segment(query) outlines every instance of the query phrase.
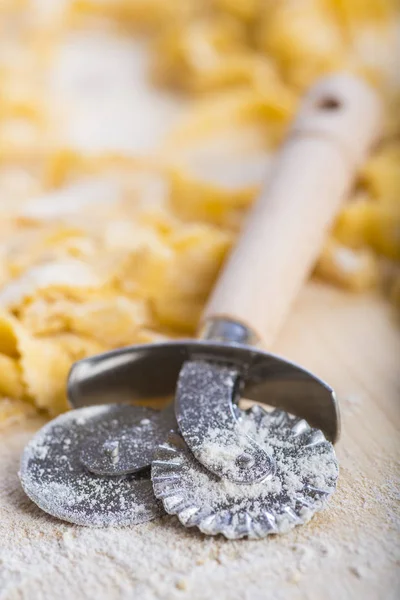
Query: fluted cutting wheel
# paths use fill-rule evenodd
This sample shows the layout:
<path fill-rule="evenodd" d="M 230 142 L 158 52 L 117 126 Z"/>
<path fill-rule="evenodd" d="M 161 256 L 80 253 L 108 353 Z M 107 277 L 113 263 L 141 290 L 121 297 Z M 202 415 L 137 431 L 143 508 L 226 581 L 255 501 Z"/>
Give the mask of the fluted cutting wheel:
<path fill-rule="evenodd" d="M 269 534 L 282 533 L 309 520 L 314 513 L 324 508 L 330 495 L 334 492 L 338 475 L 338 464 L 333 447 L 321 431 L 310 427 L 305 420 L 294 417 L 281 410 L 267 411 L 257 405 L 246 411 L 238 412 L 238 425 L 267 451 L 273 462 L 273 471 L 264 481 L 253 484 L 236 484 L 216 476 L 202 466 L 193 455 L 181 436 L 171 433 L 166 443 L 158 447 L 152 465 L 152 481 L 156 497 L 162 500 L 165 509 L 168 513 L 177 515 L 182 524 L 188 527 L 196 526 L 204 533 L 212 535 L 221 534 L 230 539 L 246 537 L 261 538 Z"/>
<path fill-rule="evenodd" d="M 115 411 L 116 404 L 77 409 L 61 415 L 41 428 L 26 447 L 22 456 L 19 476 L 24 491 L 41 509 L 53 516 L 80 525 L 97 527 L 130 525 L 148 521 L 164 513 L 161 503 L 154 496 L 149 471 L 135 474 L 112 476 L 97 475 L 89 471 L 82 462 L 81 452 L 83 443 L 97 431 L 101 431 L 101 425 L 110 411 Z"/>

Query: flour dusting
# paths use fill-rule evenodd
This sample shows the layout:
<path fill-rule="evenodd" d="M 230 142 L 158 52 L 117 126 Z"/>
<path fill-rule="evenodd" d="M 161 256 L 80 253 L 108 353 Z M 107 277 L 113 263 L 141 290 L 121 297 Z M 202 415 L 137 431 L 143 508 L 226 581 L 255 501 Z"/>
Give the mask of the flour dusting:
<path fill-rule="evenodd" d="M 337 490 L 329 502 L 329 509 L 316 515 L 307 526 L 292 529 L 284 536 L 270 536 L 262 540 L 225 540 L 222 536 L 212 537 L 202 535 L 197 530 L 184 528 L 175 517 L 168 515 L 156 520 L 132 527 L 99 529 L 81 527 L 51 518 L 25 496 L 17 476 L 19 458 L 25 444 L 41 424 L 36 419 L 2 433 L 0 471 L 0 600 L 30 600 L 37 597 L 46 600 L 128 600 L 134 599 L 147 600 L 293 600 L 321 598 L 350 600 L 356 596 L 368 600 L 396 600 L 399 584 L 400 539 L 399 534 L 400 521 L 398 505 L 399 475 L 398 466 L 377 450 L 367 472 L 361 469 L 354 455 L 350 456 L 346 449 L 351 443 L 348 437 L 338 451 L 341 464 L 341 473 Z"/>
<path fill-rule="evenodd" d="M 105 405 L 78 409 L 61 415 L 43 427 L 25 448 L 21 461 L 20 476 L 22 487 L 27 494 L 38 506 L 51 515 L 76 524 L 90 526 L 114 526 L 138 523 L 154 518 L 162 513 L 162 508 L 155 500 L 150 479 L 148 474 L 126 475 L 111 477 L 102 477 L 89 472 L 83 464 L 80 456 L 83 442 L 96 431 L 102 436 L 97 426 L 104 421 L 104 415 L 115 410 L 114 406 Z"/>
<path fill-rule="evenodd" d="M 162 500 L 166 511 L 177 516 L 185 526 L 198 526 L 204 533 L 213 534 L 221 533 L 229 538 L 247 537 L 260 538 L 271 533 L 282 533 L 310 519 L 314 513 L 324 508 L 328 499 L 335 489 L 338 475 L 338 465 L 333 447 L 318 430 L 311 429 L 306 422 L 279 410 L 269 412 L 257 406 L 241 414 L 238 423 L 242 435 L 252 437 L 269 456 L 272 471 L 261 481 L 246 485 L 219 478 L 211 473 L 200 464 L 180 437 L 176 435 L 170 436 L 169 443 L 160 446 L 152 466 L 152 478 L 156 496 Z M 220 458 L 221 448 L 225 448 L 228 456 L 236 450 L 228 443 L 226 431 L 216 429 L 210 437 L 211 441 L 206 446 L 211 463 L 214 445 Z"/>

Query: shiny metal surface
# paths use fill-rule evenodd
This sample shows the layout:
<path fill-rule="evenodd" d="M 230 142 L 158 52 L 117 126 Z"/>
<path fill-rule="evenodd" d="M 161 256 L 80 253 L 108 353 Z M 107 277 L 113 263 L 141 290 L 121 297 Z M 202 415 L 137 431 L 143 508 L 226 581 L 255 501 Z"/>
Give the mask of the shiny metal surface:
<path fill-rule="evenodd" d="M 172 405 L 161 411 L 145 407 L 120 404 L 111 404 L 106 412 L 101 415 L 92 425 L 86 436 L 82 439 L 80 459 L 82 463 L 90 472 L 98 475 L 113 476 L 124 475 L 137 472 L 145 468 L 150 467 L 155 447 L 164 441 L 169 432 L 176 427 L 174 409 Z"/>
<path fill-rule="evenodd" d="M 184 362 L 192 360 L 207 360 L 228 365 L 238 370 L 244 382 L 242 397 L 280 408 L 305 419 L 314 427 L 321 429 L 330 441 L 337 441 L 340 431 L 339 410 L 333 390 L 323 381 L 303 368 L 282 358 L 247 345 L 204 340 L 185 340 L 145 345 L 132 346 L 91 357 L 78 362 L 72 367 L 68 382 L 69 400 L 73 408 L 115 402 L 126 402 L 174 396 L 179 373 Z"/>
<path fill-rule="evenodd" d="M 169 435 L 166 441 L 157 450 L 152 464 L 151 475 L 155 496 L 162 501 L 166 512 L 176 515 L 185 527 L 197 527 L 204 533 L 210 535 L 222 534 L 229 539 L 249 538 L 258 539 L 271 534 L 283 533 L 310 520 L 314 513 L 324 509 L 330 496 L 335 490 L 338 474 L 338 464 L 332 444 L 327 441 L 320 430 L 311 429 L 305 420 L 293 417 L 278 409 L 270 412 L 255 404 L 251 409 L 238 413 L 238 424 L 252 433 L 252 438 L 262 447 L 266 448 L 275 467 L 271 475 L 261 482 L 248 485 L 236 485 L 219 478 L 205 468 L 195 457 L 181 436 L 175 433 Z"/>
<path fill-rule="evenodd" d="M 82 446 L 86 439 L 94 435 L 104 423 L 104 414 L 110 408 L 98 406 L 83 408 L 67 412 L 52 420 L 39 430 L 25 448 L 22 456 L 19 476 L 25 493 L 44 511 L 57 518 L 80 525 L 92 527 L 124 526 L 142 523 L 155 518 L 163 513 L 162 505 L 154 496 L 149 470 L 127 475 L 109 477 L 96 475 L 87 470 L 81 460 Z"/>
<path fill-rule="evenodd" d="M 179 374 L 175 402 L 175 413 L 180 432 L 195 458 L 211 472 L 234 483 L 245 484 L 255 483 L 264 479 L 272 472 L 271 458 L 255 441 L 241 430 L 233 408 L 240 381 L 238 371 L 225 366 L 202 361 L 189 361 L 184 364 Z"/>
<path fill-rule="evenodd" d="M 259 339 L 255 332 L 249 328 L 244 324 L 225 318 L 209 318 L 204 323 L 199 333 L 199 339 L 210 340 L 227 343 L 236 343 L 257 346 L 259 342 Z"/>

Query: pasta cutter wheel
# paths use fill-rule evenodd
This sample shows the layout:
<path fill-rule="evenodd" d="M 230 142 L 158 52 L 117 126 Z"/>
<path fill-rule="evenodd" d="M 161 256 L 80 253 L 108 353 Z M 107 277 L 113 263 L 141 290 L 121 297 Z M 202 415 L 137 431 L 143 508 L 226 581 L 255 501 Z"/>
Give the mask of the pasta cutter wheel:
<path fill-rule="evenodd" d="M 109 526 L 120 526 L 141 523 L 155 518 L 164 512 L 161 503 L 155 500 L 150 479 L 149 467 L 156 443 L 162 441 L 175 422 L 173 413 L 169 408 L 161 412 L 137 406 L 117 405 L 104 405 L 77 409 L 63 414 L 47 424 L 35 435 L 23 452 L 19 474 L 22 486 L 27 495 L 44 511 L 58 518 L 80 525 L 100 527 Z"/>
<path fill-rule="evenodd" d="M 173 434 L 158 450 L 152 465 L 152 479 L 156 497 L 162 500 L 166 511 L 177 516 L 185 526 L 198 526 L 206 534 L 223 533 L 227 538 L 259 537 L 284 531 L 307 520 L 325 505 L 327 499 L 334 490 L 338 474 L 338 467 L 333 448 L 321 430 L 334 441 L 339 433 L 339 417 L 334 397 L 322 404 L 322 385 L 317 393 L 302 396 L 293 365 L 281 365 L 281 382 L 277 363 L 267 370 L 265 379 L 255 375 L 258 361 L 263 362 L 263 356 L 257 349 L 243 348 L 243 361 L 236 370 L 245 383 L 244 396 L 253 400 L 269 380 L 271 395 L 265 394 L 260 400 L 282 409 L 269 413 L 260 408 L 242 412 L 237 409 L 218 411 L 218 403 L 228 408 L 227 390 L 235 396 L 234 374 L 212 364 L 209 357 L 204 356 L 206 366 L 190 357 L 180 372 L 175 403 L 177 420 L 182 437 Z M 356 171 L 379 136 L 382 109 L 376 95 L 360 81 L 350 76 L 337 75 L 318 82 L 304 98 L 266 186 L 244 225 L 240 238 L 212 293 L 202 318 L 208 339 L 225 343 L 225 361 L 236 367 L 233 360 L 237 344 L 262 339 L 265 344 L 271 344 L 297 292 L 315 265 L 323 238 L 352 185 Z M 209 387 L 219 401 L 207 394 Z M 254 394 L 246 396 L 246 387 Z M 241 326 L 244 336 L 237 335 Z M 307 422 L 319 428 L 311 429 Z"/>
<path fill-rule="evenodd" d="M 306 520 L 323 506 L 336 485 L 337 463 L 330 442 L 337 439 L 340 427 L 338 407 L 332 389 L 305 369 L 254 347 L 259 340 L 270 346 L 297 292 L 311 271 L 320 251 L 322 239 L 352 184 L 359 167 L 379 135 L 381 110 L 378 98 L 364 83 L 350 76 L 338 75 L 321 80 L 306 96 L 276 162 L 268 184 L 250 214 L 239 241 L 221 275 L 203 314 L 200 338 L 129 347 L 80 361 L 72 368 L 68 384 L 69 398 L 74 408 L 134 398 L 161 398 L 175 393 L 175 414 L 180 433 L 168 438 L 166 430 L 158 441 L 164 421 L 163 415 L 148 438 L 150 448 L 143 440 L 143 456 L 124 442 L 123 420 L 114 427 L 111 420 L 97 435 L 89 426 L 93 415 L 103 418 L 101 407 L 86 409 L 93 412 L 72 412 L 48 424 L 28 446 L 22 458 L 21 479 L 25 491 L 37 504 L 55 516 L 85 525 L 117 525 L 141 522 L 160 514 L 163 506 L 188 526 L 195 525 L 208 534 L 222 533 L 228 537 L 260 537 L 273 532 L 280 532 Z M 244 412 L 234 406 L 240 391 L 246 398 L 286 410 L 269 413 L 257 408 Z M 151 469 L 156 498 L 149 478 L 139 472 L 152 457 L 153 444 L 161 443 Z M 138 423 L 135 430 L 139 438 L 146 429 Z"/>
<path fill-rule="evenodd" d="M 244 537 L 261 538 L 270 534 L 283 533 L 295 526 L 306 522 L 318 511 L 324 508 L 329 497 L 335 489 L 338 473 L 338 465 L 333 447 L 320 430 L 311 428 L 304 419 L 294 417 L 279 409 L 269 412 L 255 404 L 250 410 L 237 411 L 238 426 L 246 435 L 250 435 L 268 454 L 274 466 L 270 473 L 263 481 L 247 485 L 234 483 L 213 474 L 197 460 L 181 436 L 172 432 L 165 443 L 159 446 L 152 464 L 152 480 L 156 497 L 162 500 L 166 512 L 177 515 L 182 524 L 188 527 L 197 526 L 203 533 L 211 535 L 222 534 L 231 540 Z"/>

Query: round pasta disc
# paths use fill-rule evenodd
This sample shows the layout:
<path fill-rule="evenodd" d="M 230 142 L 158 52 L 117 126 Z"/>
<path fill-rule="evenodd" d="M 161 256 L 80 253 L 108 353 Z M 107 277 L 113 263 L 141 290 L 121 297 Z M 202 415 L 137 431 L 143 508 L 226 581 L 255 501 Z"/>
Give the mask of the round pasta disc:
<path fill-rule="evenodd" d="M 24 450 L 21 461 L 19 477 L 24 491 L 42 510 L 57 518 L 80 525 L 98 527 L 131 525 L 151 520 L 164 513 L 161 502 L 154 497 L 149 470 L 126 475 L 108 476 L 98 475 L 91 472 L 83 465 L 81 453 L 84 442 L 93 437 L 104 419 L 114 410 L 116 405 L 105 405 L 76 409 L 61 415 L 40 429 Z M 130 407 L 134 410 L 138 407 Z"/>
<path fill-rule="evenodd" d="M 165 443 L 158 447 L 152 466 L 152 480 L 155 494 L 162 502 L 166 512 L 177 515 L 182 524 L 188 527 L 196 526 L 204 533 L 212 535 L 221 534 L 230 539 L 246 537 L 261 538 L 269 534 L 282 533 L 297 525 L 307 522 L 315 512 L 322 510 L 335 489 L 338 473 L 338 464 L 333 447 L 321 431 L 310 427 L 305 420 L 294 417 L 281 410 L 267 411 L 259 406 L 254 406 L 246 412 L 240 410 L 238 422 L 243 431 L 254 439 L 268 454 L 273 464 L 273 470 L 263 481 L 250 484 L 239 484 L 219 477 L 207 470 L 195 457 L 180 435 L 171 433 Z"/>

